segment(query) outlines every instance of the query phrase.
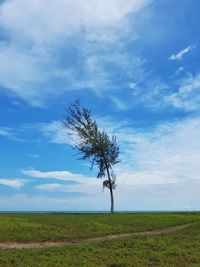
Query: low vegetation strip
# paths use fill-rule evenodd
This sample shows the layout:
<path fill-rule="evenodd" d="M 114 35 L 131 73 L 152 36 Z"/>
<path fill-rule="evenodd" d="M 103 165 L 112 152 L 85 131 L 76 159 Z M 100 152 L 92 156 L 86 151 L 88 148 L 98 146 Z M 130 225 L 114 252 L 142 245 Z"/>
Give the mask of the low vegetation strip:
<path fill-rule="evenodd" d="M 124 237 L 137 236 L 141 236 L 158 235 L 162 234 L 175 232 L 182 229 L 186 228 L 186 227 L 191 224 L 183 224 L 185 225 L 180 225 L 172 227 L 150 231 L 137 232 L 133 233 L 126 233 L 104 236 L 100 237 L 83 239 L 62 241 L 51 241 L 36 243 L 18 243 L 14 242 L 6 243 L 0 243 L 0 249 L 25 249 L 38 248 L 59 247 L 75 244 L 80 243 L 84 243 L 108 240 L 111 239 L 115 239 Z"/>

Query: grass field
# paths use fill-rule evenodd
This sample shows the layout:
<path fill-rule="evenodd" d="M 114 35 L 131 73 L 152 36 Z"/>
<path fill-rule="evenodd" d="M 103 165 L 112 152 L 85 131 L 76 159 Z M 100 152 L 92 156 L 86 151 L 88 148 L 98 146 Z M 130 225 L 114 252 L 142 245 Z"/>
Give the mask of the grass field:
<path fill-rule="evenodd" d="M 192 223 L 185 229 L 174 233 L 164 234 L 160 236 L 138 237 L 130 237 L 113 240 L 100 241 L 89 244 L 88 243 L 76 244 L 61 248 L 56 248 L 12 250 L 0 250 L 0 267 L 7 267 L 14 266 L 19 267 L 38 266 L 59 267 L 64 266 L 68 267 L 85 266 L 91 267 L 96 266 L 121 267 L 130 266 L 178 266 L 182 267 L 187 266 L 200 266 L 200 213 L 144 213 L 132 214 L 128 213 L 110 214 L 21 214 L 0 214 L 0 242 L 12 241 L 25 242 L 31 242 L 51 240 L 66 240 L 107 235 L 113 233 L 134 232 L 157 229 L 181 224 Z"/>

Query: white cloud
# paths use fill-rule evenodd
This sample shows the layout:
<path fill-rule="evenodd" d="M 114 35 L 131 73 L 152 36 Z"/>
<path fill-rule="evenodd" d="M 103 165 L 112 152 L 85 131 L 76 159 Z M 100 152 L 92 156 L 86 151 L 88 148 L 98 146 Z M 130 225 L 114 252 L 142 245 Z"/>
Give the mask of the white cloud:
<path fill-rule="evenodd" d="M 42 190 L 51 191 L 62 191 L 66 192 L 65 191 L 67 192 L 68 190 L 68 186 L 56 183 L 52 183 L 50 184 L 41 184 L 36 187 L 37 188 Z"/>
<path fill-rule="evenodd" d="M 128 122 L 116 122 L 108 117 L 106 118 L 98 119 L 100 126 L 110 134 L 116 134 L 120 146 L 122 162 L 115 168 L 117 176 L 117 180 L 118 186 L 115 192 L 116 202 L 116 208 L 129 210 L 140 209 L 158 209 L 162 206 L 162 210 L 177 209 L 184 209 L 188 205 L 193 208 L 197 208 L 198 204 L 200 184 L 200 168 L 199 164 L 200 160 L 200 145 L 199 141 L 200 131 L 200 118 L 198 117 L 161 124 L 153 128 L 141 129 L 137 129 Z M 109 192 L 107 189 L 102 195 L 102 180 L 82 174 L 72 173 L 68 171 L 44 171 L 33 169 L 26 169 L 21 172 L 26 176 L 38 178 L 39 183 L 37 187 L 40 191 L 61 192 L 66 192 L 66 194 L 79 193 L 81 196 L 66 198 L 59 198 L 54 204 L 54 198 L 50 199 L 47 196 L 30 198 L 26 196 L 27 202 L 31 208 L 31 199 L 35 204 L 40 200 L 44 206 L 48 198 L 52 210 L 54 206 L 59 209 L 65 206 L 69 210 L 85 210 L 83 209 L 104 210 L 109 208 Z M 50 183 L 47 179 L 55 179 L 56 183 Z M 45 179 L 48 183 L 43 183 Z"/>
<path fill-rule="evenodd" d="M 18 125 L 17 127 L 0 127 L 0 137 L 4 137 L 12 141 L 27 142 L 33 142 L 39 139 L 32 140 L 28 137 L 30 132 L 35 134 L 37 137 L 38 133 L 40 136 L 42 135 L 43 140 L 49 143 L 62 144 L 66 144 L 70 145 L 74 144 L 75 140 L 74 137 L 70 136 L 69 132 L 61 121 L 51 121 L 53 122 L 30 123 Z M 40 156 L 41 155 L 31 154 L 31 153 L 26 155 L 36 158 Z"/>
<path fill-rule="evenodd" d="M 179 121 L 166 122 L 151 128 L 136 128 L 128 121 L 116 122 L 110 117 L 96 118 L 100 127 L 110 134 L 115 134 L 120 147 L 122 162 L 116 166 L 117 182 L 118 186 L 115 193 L 116 197 L 116 204 L 119 209 L 125 207 L 132 209 L 139 207 L 145 207 L 151 209 L 158 206 L 155 201 L 161 201 L 164 209 L 171 209 L 175 200 L 178 209 L 189 204 L 192 208 L 194 201 L 198 198 L 197 188 L 200 188 L 200 168 L 199 164 L 200 160 L 200 145 L 199 141 L 200 131 L 200 117 L 189 118 Z M 43 171 L 35 169 L 26 169 L 21 172 L 26 176 L 38 178 L 39 184 L 37 188 L 44 191 L 58 192 L 62 191 L 71 194 L 75 192 L 80 194 L 74 202 L 70 202 L 73 207 L 78 209 L 78 205 L 76 201 L 82 199 L 83 201 L 79 208 L 90 207 L 94 208 L 93 204 L 102 201 L 105 209 L 109 203 L 109 192 L 107 189 L 102 196 L 102 180 L 94 177 L 68 171 Z M 192 195 L 186 199 L 188 203 L 179 201 L 188 191 Z M 55 179 L 55 183 L 49 182 L 48 179 Z M 126 203 L 132 203 L 137 201 L 132 207 Z M 145 203 L 138 204 L 141 198 Z M 50 140 L 55 140 L 52 136 Z"/>
<path fill-rule="evenodd" d="M 110 0 L 109 2 L 104 0 L 89 0 L 85 1 L 73 0 L 60 0 L 56 1 L 50 0 L 36 0 L 31 4 L 25 0 L 4 1 L 0 6 L 0 26 L 6 34 L 8 38 L 1 42 L 0 51 L 0 83 L 8 93 L 12 94 L 21 98 L 35 106 L 43 106 L 45 98 L 55 95 L 59 95 L 65 90 L 88 88 L 92 89 L 102 87 L 111 77 L 106 76 L 105 66 L 100 66 L 102 61 L 95 63 L 95 70 L 89 70 L 88 62 L 91 56 L 98 61 L 99 48 L 103 47 L 107 47 L 106 43 L 114 44 L 131 30 L 133 32 L 127 20 L 128 15 L 139 11 L 152 1 L 146 0 L 137 1 L 135 0 Z M 65 58 L 65 66 L 60 66 L 59 58 L 64 50 Z M 78 66 L 74 66 L 72 61 L 72 51 L 75 51 L 73 57 L 75 62 L 79 62 Z M 56 81 L 56 91 L 52 81 Z M 81 72 L 83 72 L 85 77 L 81 77 Z M 109 48 L 106 54 L 110 54 Z M 95 47 L 98 48 L 96 52 Z M 96 77 L 94 80 L 94 73 Z"/>
<path fill-rule="evenodd" d="M 140 134 L 141 138 L 136 144 L 131 144 L 124 148 L 124 166 L 122 163 L 121 169 L 125 171 L 128 169 L 141 173 L 140 177 L 153 184 L 157 181 L 157 183 L 173 183 L 180 184 L 186 181 L 189 183 L 193 180 L 200 179 L 200 169 L 199 165 L 200 157 L 199 152 L 200 146 L 198 141 L 200 133 L 200 118 L 193 118 L 195 119 L 190 119 L 179 122 L 170 123 L 165 125 L 161 125 L 152 132 Z"/>
<path fill-rule="evenodd" d="M 12 128 L 6 127 L 0 127 L 0 137 L 4 137 L 12 141 L 23 141 L 22 139 L 18 137 L 16 133 Z"/>
<path fill-rule="evenodd" d="M 137 86 L 137 84 L 132 82 L 131 81 L 128 85 L 131 89 L 135 90 L 135 89 Z"/>
<path fill-rule="evenodd" d="M 180 183 L 184 181 L 196 180 L 200 179 L 200 168 L 199 164 L 200 160 L 200 145 L 199 141 L 200 131 L 200 118 L 198 117 L 178 121 L 170 122 L 158 125 L 153 128 L 137 129 L 127 121 L 121 123 L 113 121 L 111 118 L 104 118 L 97 120 L 102 128 L 106 130 L 108 133 L 116 135 L 120 146 L 122 162 L 116 167 L 119 178 L 122 184 L 127 181 L 131 185 L 157 184 Z"/>
<path fill-rule="evenodd" d="M 177 108 L 187 110 L 185 111 L 199 110 L 200 106 L 200 73 L 196 74 L 198 75 L 193 75 L 191 74 L 182 80 L 181 84 L 177 92 L 171 94 L 165 97 L 164 100 L 167 103 L 172 105 Z"/>
<path fill-rule="evenodd" d="M 122 163 L 117 167 L 118 173 L 122 183 L 128 181 L 132 184 L 138 185 L 149 184 L 154 184 L 173 183 L 183 181 L 190 178 L 192 175 L 192 179 L 197 179 L 200 175 L 199 161 L 200 159 L 199 152 L 200 148 L 198 140 L 200 133 L 200 117 L 185 120 L 178 122 L 176 121 L 158 125 L 158 127 L 146 129 L 145 132 L 141 129 L 137 129 L 127 121 L 121 123 L 112 121 L 112 119 L 108 117 L 106 118 L 98 118 L 97 120 L 101 128 L 106 130 L 110 135 L 115 134 L 120 146 Z M 78 182 L 83 181 L 92 181 L 92 178 L 79 174 L 73 174 L 69 172 L 43 172 L 29 169 L 31 170 L 24 170 L 23 173 L 34 177 L 53 178 L 63 180 L 73 180 Z"/>
<path fill-rule="evenodd" d="M 133 95 L 135 96 L 139 93 L 139 89 L 141 88 L 138 88 L 137 83 L 132 82 L 131 81 L 128 85 L 131 90 L 132 88 Z"/>
<path fill-rule="evenodd" d="M 121 99 L 115 96 L 112 96 L 111 98 L 114 103 L 119 110 L 123 110 L 122 111 L 127 109 L 128 107 L 128 106 L 125 102 L 120 100 Z"/>
<path fill-rule="evenodd" d="M 198 139 L 200 135 L 200 117 L 193 118 L 161 124 L 154 128 L 138 129 L 129 121 L 125 121 L 119 122 L 115 121 L 110 117 L 96 117 L 99 127 L 111 135 L 116 135 L 120 146 L 122 163 L 117 166 L 119 176 L 124 178 L 120 178 L 123 184 L 125 181 L 125 177 L 132 177 L 128 179 L 133 180 L 135 184 L 157 184 L 177 182 L 190 178 L 191 174 L 193 179 L 198 179 L 200 173 L 199 164 L 200 158 L 199 153 L 200 149 Z M 25 170 L 23 174 L 32 175 L 36 177 L 53 178 L 67 180 L 75 180 L 78 182 L 82 181 L 86 178 L 86 181 L 92 181 L 81 174 L 73 174 L 69 172 L 50 172 L 43 173 L 33 170 Z M 62 136 L 63 130 L 58 127 L 46 139 L 48 142 L 52 142 L 60 144 L 65 144 L 66 140 L 64 134 Z"/>
<path fill-rule="evenodd" d="M 62 181 L 62 183 L 49 183 L 49 182 L 44 184 L 42 183 L 35 187 L 38 189 L 46 191 L 54 191 L 52 192 L 60 191 L 65 192 L 71 194 L 75 194 L 74 198 L 80 198 L 89 203 L 91 201 L 97 202 L 95 201 L 96 197 L 97 199 L 101 198 L 102 188 L 102 180 L 95 177 L 93 177 L 81 174 L 72 173 L 68 171 L 61 171 L 43 172 L 39 170 L 31 169 L 25 169 L 27 170 L 22 170 L 22 173 L 27 176 L 34 177 L 32 178 L 47 179 L 53 179 Z M 67 183 L 63 183 L 65 181 Z"/>
<path fill-rule="evenodd" d="M 122 171 L 123 170 L 119 171 L 119 178 L 117 182 L 118 182 L 119 187 L 123 187 L 128 186 L 126 187 L 137 186 L 157 185 L 164 184 L 173 184 L 179 182 L 170 172 L 166 171 L 156 171 L 158 170 L 152 171 L 138 171 L 136 170 Z"/>
<path fill-rule="evenodd" d="M 51 211 L 79 211 L 100 210 L 100 211 L 108 209 L 108 203 L 109 199 L 102 195 L 94 197 L 92 201 L 84 197 L 69 198 L 66 193 L 66 197 L 57 197 L 41 195 L 33 196 L 29 196 L 25 194 L 16 194 L 11 197 L 0 196 L 0 210 L 9 211 L 9 210 L 14 211 L 20 211 L 18 210 L 26 211 L 24 210 L 31 211 L 46 211 L 44 210 Z"/>
<path fill-rule="evenodd" d="M 193 45 L 191 45 L 187 47 L 180 51 L 176 54 L 172 54 L 169 58 L 169 60 L 182 60 L 183 56 L 185 55 L 190 51 L 196 47 Z"/>
<path fill-rule="evenodd" d="M 101 127 L 111 134 L 116 134 L 120 146 L 122 162 L 115 168 L 117 176 L 117 182 L 118 186 L 115 192 L 116 202 L 116 208 L 129 210 L 158 209 L 169 210 L 184 209 L 188 205 L 193 208 L 198 208 L 198 204 L 200 183 L 200 154 L 199 156 L 200 146 L 199 140 L 200 132 L 200 118 L 197 117 L 184 120 L 180 122 L 176 121 L 158 125 L 157 127 L 146 129 L 145 132 L 141 129 L 136 129 L 127 122 L 113 122 L 111 118 L 102 118 L 100 123 Z M 44 179 L 53 178 L 59 180 L 67 180 L 76 181 L 76 184 L 62 185 L 58 183 L 54 184 L 41 185 L 40 190 L 46 190 L 84 193 L 89 195 L 83 197 L 77 198 L 75 202 L 70 202 L 72 207 L 84 210 L 84 207 L 90 207 L 95 210 L 100 209 L 97 201 L 101 202 L 103 209 L 109 208 L 109 193 L 107 189 L 102 196 L 102 180 L 79 174 L 74 174 L 67 171 L 61 172 L 42 172 L 38 170 L 26 170 L 23 174 Z M 83 201 L 78 203 L 78 199 Z"/>
<path fill-rule="evenodd" d="M 68 133 L 67 129 L 66 129 L 61 121 L 53 121 L 49 123 L 43 123 L 39 125 L 38 124 L 38 128 L 42 133 L 45 138 L 47 138 L 48 142 L 52 143 L 61 144 L 70 144 L 70 146 L 73 142 L 71 138 Z"/>
<path fill-rule="evenodd" d="M 20 171 L 25 175 L 27 175 L 31 177 L 39 178 L 43 178 L 48 179 L 48 178 L 60 180 L 65 181 L 74 181 L 79 183 L 80 182 L 85 180 L 83 179 L 89 179 L 89 181 L 91 181 L 91 177 L 85 176 L 86 175 L 72 173 L 68 171 L 61 171 L 43 172 L 38 170 L 32 169 L 24 169 Z"/>
<path fill-rule="evenodd" d="M 101 192 L 102 180 L 95 177 L 89 176 L 82 174 L 72 173 L 68 171 L 58 171 L 44 172 L 39 170 L 33 169 L 25 169 L 20 171 L 25 175 L 28 176 L 35 178 L 44 179 L 52 179 L 69 182 L 70 183 L 64 184 L 52 183 L 38 185 L 37 188 L 45 190 L 50 190 L 70 192 L 74 192 L 88 194 L 94 195 L 97 193 Z"/>
<path fill-rule="evenodd" d="M 34 141 L 27 138 L 30 132 L 34 133 L 35 135 L 40 134 L 40 137 L 42 134 L 43 139 L 50 143 L 63 144 L 67 144 L 72 145 L 74 141 L 73 140 L 69 134 L 68 135 L 69 132 L 61 121 L 53 121 L 48 123 L 44 122 L 42 123 L 22 124 L 14 128 L 15 127 L 0 127 L 0 137 L 4 137 L 12 141 L 27 142 Z M 40 156 L 39 155 L 33 154 L 27 154 L 28 156 L 36 158 Z"/>
<path fill-rule="evenodd" d="M 24 185 L 24 181 L 23 180 L 13 179 L 6 179 L 0 178 L 0 185 L 3 185 L 14 188 L 15 189 L 19 189 Z"/>
<path fill-rule="evenodd" d="M 122 123 L 114 122 L 110 119 L 102 119 L 101 126 L 105 121 L 104 127 L 108 133 L 116 134 L 118 142 L 120 146 L 122 162 L 116 168 L 117 180 L 118 186 L 116 192 L 116 199 L 117 205 L 132 209 L 142 207 L 149 209 L 160 208 L 162 205 L 162 209 L 183 209 L 188 203 L 192 207 L 199 207 L 198 203 L 199 195 L 198 191 L 200 187 L 200 153 L 199 155 L 200 147 L 199 139 L 200 133 L 200 117 L 186 119 L 179 121 L 166 122 L 152 128 L 138 129 L 129 123 Z"/>
<path fill-rule="evenodd" d="M 13 137 L 12 133 L 11 133 L 9 128 L 3 127 L 1 127 L 0 130 L 0 136 L 9 137 L 7 138 L 12 138 Z"/>
<path fill-rule="evenodd" d="M 31 5 L 25 0 L 16 0 L 12 1 L 7 1 L 1 5 L 1 14 L 0 21 L 2 26 L 18 39 L 42 46 L 56 44 L 59 40 L 72 35 L 84 29 L 89 32 L 96 32 L 97 28 L 116 27 L 116 24 L 128 14 L 132 12 L 136 12 L 143 8 L 149 1 L 143 0 L 139 1 L 133 0 L 128 1 L 116 0 L 111 0 L 108 2 L 104 0 L 89 0 L 85 1 L 73 0 L 60 0 L 56 1 L 50 0 L 51 1 L 43 0 L 42 1 L 36 0 Z"/>
<path fill-rule="evenodd" d="M 26 156 L 27 158 L 27 156 L 34 159 L 37 159 L 41 157 L 41 155 L 37 154 L 24 154 L 24 156 Z"/>

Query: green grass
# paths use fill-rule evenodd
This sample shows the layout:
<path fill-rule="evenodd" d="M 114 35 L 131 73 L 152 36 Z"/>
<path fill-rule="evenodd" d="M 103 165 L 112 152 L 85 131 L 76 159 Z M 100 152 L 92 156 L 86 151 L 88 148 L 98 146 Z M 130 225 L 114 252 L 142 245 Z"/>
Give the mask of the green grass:
<path fill-rule="evenodd" d="M 0 250 L 0 267 L 8 267 L 12 266 L 17 267 L 62 267 L 120 267 L 131 266 L 136 267 L 145 266 L 182 267 L 193 266 L 195 267 L 200 266 L 200 255 L 199 251 L 200 245 L 200 214 L 196 213 L 157 213 L 135 214 L 122 214 L 105 215 L 99 214 L 24 214 L 0 214 L 0 232 L 1 242 L 5 240 L 36 241 L 45 239 L 50 241 L 52 237 L 55 240 L 66 238 L 74 238 L 100 235 L 119 232 L 137 231 L 161 228 L 180 224 L 193 223 L 185 229 L 175 233 L 165 234 L 160 236 L 136 237 L 123 238 L 92 243 L 75 244 L 67 247 L 58 248 L 11 250 Z M 57 229 L 60 234 L 55 234 Z M 53 233 L 47 231 L 52 229 Z M 68 231 L 71 233 L 64 233 Z"/>
<path fill-rule="evenodd" d="M 55 214 L 40 214 L 14 213 L 16 214 L 9 213 L 11 214 L 0 214 L 0 242 L 10 241 L 25 242 L 56 240 L 67 240 L 101 236 L 115 233 L 132 232 L 136 232 L 145 230 L 149 230 L 193 222 L 199 220 L 200 220 L 200 215 L 185 213 L 128 213 L 106 214 L 67 214 L 61 213 Z"/>

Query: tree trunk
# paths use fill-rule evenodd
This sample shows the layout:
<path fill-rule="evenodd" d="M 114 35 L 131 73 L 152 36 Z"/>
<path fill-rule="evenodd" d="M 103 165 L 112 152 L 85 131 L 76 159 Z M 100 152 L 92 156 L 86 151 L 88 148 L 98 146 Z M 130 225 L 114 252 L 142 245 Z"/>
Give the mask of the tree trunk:
<path fill-rule="evenodd" d="M 111 203 L 111 211 L 110 209 L 111 213 L 114 213 L 114 197 L 112 185 L 112 180 L 110 174 L 109 169 L 106 163 L 106 168 L 109 182 L 110 188 L 109 186 L 110 191 Z"/>
<path fill-rule="evenodd" d="M 111 213 L 114 213 L 114 199 L 113 192 L 112 185 L 111 183 L 110 189 L 111 203 Z"/>

